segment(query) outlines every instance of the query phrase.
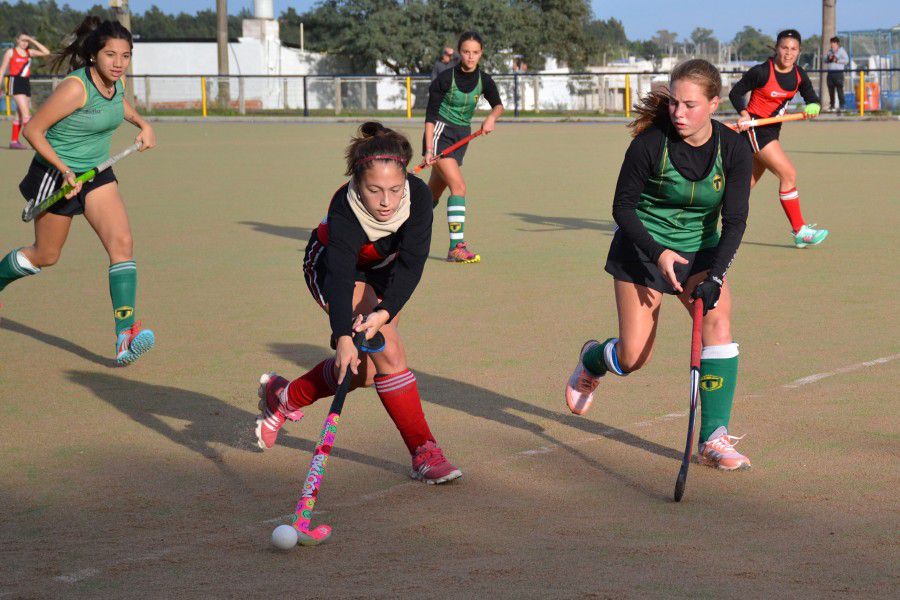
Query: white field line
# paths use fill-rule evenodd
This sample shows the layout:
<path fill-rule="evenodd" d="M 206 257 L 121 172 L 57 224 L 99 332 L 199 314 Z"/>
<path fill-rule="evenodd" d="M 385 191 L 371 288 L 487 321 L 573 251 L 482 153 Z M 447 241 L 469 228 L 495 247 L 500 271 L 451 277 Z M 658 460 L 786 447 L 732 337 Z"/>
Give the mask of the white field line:
<path fill-rule="evenodd" d="M 854 364 L 828 372 L 811 375 L 783 385 L 782 388 L 793 389 L 819 381 L 826 378 L 843 374 L 865 368 L 884 364 L 900 358 L 900 353 L 868 361 Z M 616 428 L 610 428 L 598 434 L 566 442 L 570 445 L 579 445 L 602 439 L 609 435 L 630 429 L 644 428 L 664 421 L 687 416 L 686 412 L 668 413 L 668 414 Z M 415 481 L 408 481 L 374 492 L 361 495 L 350 501 L 334 504 L 335 508 L 360 506 L 374 500 L 378 500 L 407 487 L 423 485 Z M 543 445 L 537 448 L 518 452 L 484 464 L 501 464 L 511 462 L 523 457 L 547 454 L 559 450 L 559 446 Z M 87 568 L 72 573 L 53 577 L 57 581 L 72 584 L 101 574 L 101 570 L 96 568 Z M 127 563 L 140 563 L 156 560 L 174 551 L 176 548 L 168 548 L 154 553 L 111 562 L 106 568 L 112 568 Z M 288 513 L 249 525 L 247 529 L 255 531 L 259 526 L 281 523 L 290 518 L 293 513 Z M 223 536 L 220 534 L 196 540 L 205 544 Z M 326 511 L 314 511 L 318 515 L 326 514 Z M 744 398 L 761 396 L 758 393 Z M 6 592 L 0 592 L 1 596 Z"/>
<path fill-rule="evenodd" d="M 836 369 L 837 370 L 812 375 L 798 379 L 782 386 L 787 389 L 795 389 L 834 376 L 851 372 L 865 368 L 887 363 L 900 358 L 900 354 L 893 354 L 893 355 L 877 358 L 873 360 L 854 364 Z"/>

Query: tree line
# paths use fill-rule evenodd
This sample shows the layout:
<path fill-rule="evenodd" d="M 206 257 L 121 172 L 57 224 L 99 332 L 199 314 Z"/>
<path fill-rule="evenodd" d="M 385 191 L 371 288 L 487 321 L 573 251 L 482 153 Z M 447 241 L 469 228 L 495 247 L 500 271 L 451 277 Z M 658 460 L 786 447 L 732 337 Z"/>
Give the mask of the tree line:
<path fill-rule="evenodd" d="M 379 60 L 396 73 L 429 72 L 443 45 L 452 45 L 463 30 L 477 29 L 484 37 L 487 68 L 497 71 L 505 69 L 511 54 L 531 70 L 542 69 L 548 55 L 575 69 L 631 56 L 656 60 L 664 56 L 702 56 L 714 59 L 761 60 L 772 54 L 774 38 L 749 25 L 722 45 L 711 29 L 697 27 L 686 37 L 663 28 L 648 40 L 629 40 L 621 21 L 614 19 L 594 19 L 588 0 L 417 0 L 322 0 L 303 14 L 290 7 L 279 16 L 282 40 L 289 44 L 300 44 L 300 23 L 304 24 L 306 50 L 345 56 L 354 72 L 371 71 Z M 112 19 L 111 10 L 97 3 L 85 12 L 50 0 L 11 3 L 4 0 L 0 2 L 0 41 L 11 42 L 18 33 L 25 31 L 52 48 L 61 47 L 63 38 L 88 14 Z M 131 15 L 133 33 L 141 40 L 216 39 L 216 14 L 214 10 L 174 14 L 165 13 L 154 5 L 143 13 Z M 253 16 L 246 9 L 228 19 L 229 38 L 241 36 L 241 20 Z M 816 35 L 804 42 L 801 63 L 810 64 L 819 42 Z"/>

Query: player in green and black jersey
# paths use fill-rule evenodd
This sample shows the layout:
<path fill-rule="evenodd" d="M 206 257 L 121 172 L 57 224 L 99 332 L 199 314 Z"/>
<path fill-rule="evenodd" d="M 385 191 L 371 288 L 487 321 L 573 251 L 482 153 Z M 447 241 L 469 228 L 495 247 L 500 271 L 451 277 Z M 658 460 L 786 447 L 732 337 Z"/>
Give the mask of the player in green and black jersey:
<path fill-rule="evenodd" d="M 631 124 L 635 136 L 624 158 L 614 198 L 613 215 L 619 227 L 612 241 L 605 269 L 613 276 L 619 319 L 619 336 L 601 343 L 592 339 L 583 345 L 577 366 L 565 386 L 567 403 L 572 413 L 583 414 L 589 407 L 600 378 L 608 372 L 623 376 L 646 365 L 652 352 L 663 294 L 675 294 L 687 309 L 696 297 L 704 301 L 703 344 L 701 359 L 701 398 L 700 459 L 706 464 L 727 470 L 749 467 L 749 460 L 735 450 L 728 429 L 738 366 L 738 346 L 733 340 L 731 326 L 732 295 L 725 276 L 739 246 L 746 226 L 753 160 L 751 151 L 740 135 L 710 118 L 718 106 L 722 80 L 714 65 L 702 60 L 688 60 L 672 71 L 670 90 L 654 92 L 642 100 L 636 121 Z"/>
<path fill-rule="evenodd" d="M 446 70 L 436 77 L 430 86 L 423 143 L 423 155 L 426 162 L 431 162 L 436 155 L 471 133 L 471 123 L 480 97 L 484 96 L 493 109 L 480 127 L 486 135 L 494 130 L 496 121 L 504 110 L 497 87 L 492 78 L 478 67 L 483 51 L 482 37 L 474 31 L 461 34 L 458 44 L 460 62 L 456 67 Z M 429 184 L 436 205 L 444 190 L 449 187 L 450 191 L 447 206 L 447 215 L 450 243 L 447 261 L 459 263 L 474 263 L 480 261 L 480 256 L 469 249 L 464 237 L 466 214 L 466 184 L 460 169 L 468 145 L 463 145 L 448 156 L 434 162 Z"/>
<path fill-rule="evenodd" d="M 113 170 L 108 168 L 86 183 L 76 182 L 76 178 L 109 158 L 111 137 L 124 119 L 141 130 L 137 138 L 143 151 L 157 145 L 153 129 L 124 98 L 123 76 L 131 58 L 132 40 L 130 32 L 118 23 L 87 17 L 74 33 L 74 41 L 56 57 L 55 67 L 68 66 L 71 70 L 24 129 L 25 137 L 37 152 L 19 188 L 26 200 L 43 200 L 67 183 L 74 186 L 68 195 L 35 219 L 35 236 L 33 245 L 12 250 L 0 262 L 0 292 L 12 282 L 56 263 L 69 232 L 73 216 L 83 214 L 100 239 L 109 256 L 109 286 L 116 328 L 116 361 L 121 365 L 131 363 L 154 345 L 154 333 L 135 321 L 137 268 L 133 258 L 132 237 L 128 218 Z M 52 305 L 65 305 L 72 300 L 58 299 Z"/>

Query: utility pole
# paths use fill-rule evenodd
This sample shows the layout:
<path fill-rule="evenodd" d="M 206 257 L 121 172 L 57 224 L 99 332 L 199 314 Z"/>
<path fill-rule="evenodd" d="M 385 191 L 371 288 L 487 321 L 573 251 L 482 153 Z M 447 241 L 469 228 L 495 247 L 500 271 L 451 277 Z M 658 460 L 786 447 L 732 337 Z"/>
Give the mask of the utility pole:
<path fill-rule="evenodd" d="M 826 69 L 825 58 L 830 47 L 830 38 L 836 35 L 836 4 L 837 0 L 822 0 L 822 29 L 820 55 L 823 58 L 820 62 L 820 69 Z M 821 99 L 825 99 L 827 92 L 827 74 L 823 71 L 820 75 L 819 95 Z M 840 99 L 842 107 L 844 99 Z"/>
<path fill-rule="evenodd" d="M 131 32 L 131 23 L 130 12 L 128 6 L 128 0 L 109 0 L 109 4 L 111 9 L 115 14 L 118 22 Z M 125 90 L 126 98 L 131 105 L 134 106 L 133 79 L 133 68 L 130 62 L 126 72 Z"/>
<path fill-rule="evenodd" d="M 228 17 L 227 0 L 216 0 L 217 20 L 217 45 L 218 67 L 218 100 L 220 107 L 224 108 L 228 107 L 230 97 L 229 90 L 229 81 L 227 77 L 223 77 L 229 75 L 228 46 Z"/>

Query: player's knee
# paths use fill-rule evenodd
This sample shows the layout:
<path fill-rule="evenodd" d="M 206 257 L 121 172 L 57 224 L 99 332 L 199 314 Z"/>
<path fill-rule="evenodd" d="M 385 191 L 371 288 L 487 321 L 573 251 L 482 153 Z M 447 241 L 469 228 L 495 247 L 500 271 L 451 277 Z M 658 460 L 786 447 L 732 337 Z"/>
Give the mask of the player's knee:
<path fill-rule="evenodd" d="M 648 363 L 652 356 L 652 348 L 648 347 L 642 348 L 633 348 L 625 346 L 620 342 L 616 347 L 616 353 L 618 360 L 618 364 L 625 373 L 629 373 L 640 369 Z"/>
<path fill-rule="evenodd" d="M 716 309 L 710 311 L 705 319 L 704 336 L 704 345 L 722 345 L 732 343 L 733 339 L 730 320 L 729 316 L 724 314 L 719 315 L 715 315 Z"/>
<path fill-rule="evenodd" d="M 795 187 L 797 175 L 795 167 L 789 166 L 780 171 L 779 176 L 780 181 L 782 185 L 782 189 Z"/>
<path fill-rule="evenodd" d="M 451 194 L 459 196 L 465 196 L 467 191 L 465 183 L 457 183 L 451 186 Z"/>
<path fill-rule="evenodd" d="M 117 261 L 126 260 L 131 260 L 133 251 L 133 239 L 130 233 L 117 235 L 109 242 L 109 251 L 110 257 Z"/>
<path fill-rule="evenodd" d="M 37 249 L 34 256 L 33 264 L 38 267 L 41 268 L 49 267 L 55 265 L 58 261 L 62 252 L 57 249 L 52 250 L 42 249 Z"/>

